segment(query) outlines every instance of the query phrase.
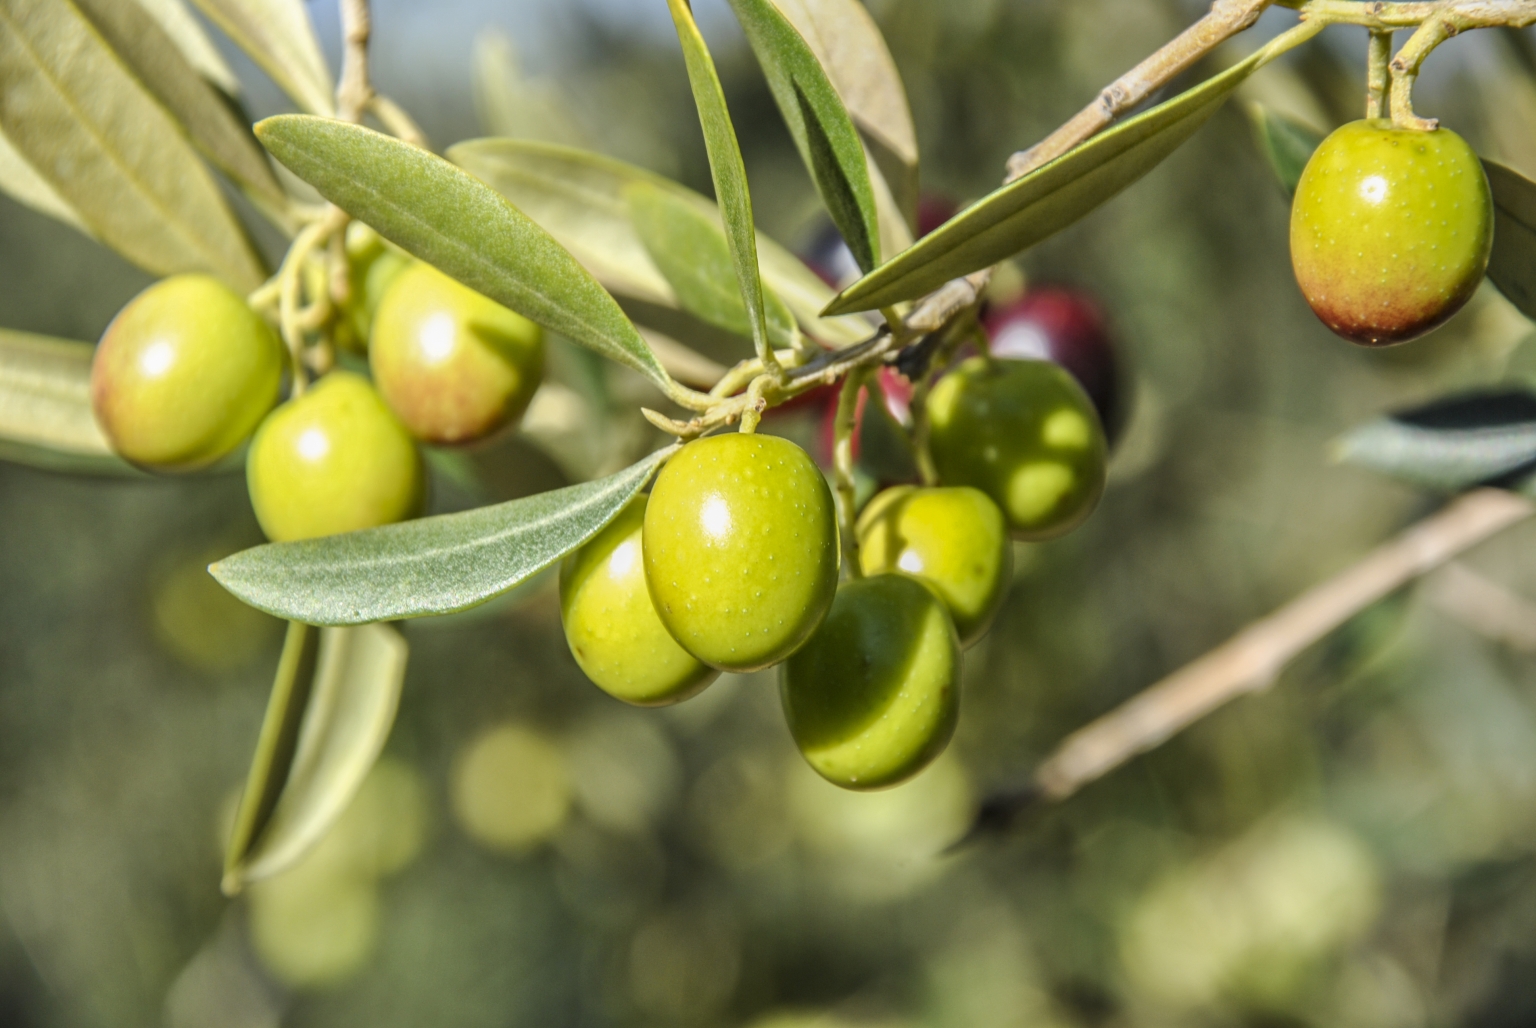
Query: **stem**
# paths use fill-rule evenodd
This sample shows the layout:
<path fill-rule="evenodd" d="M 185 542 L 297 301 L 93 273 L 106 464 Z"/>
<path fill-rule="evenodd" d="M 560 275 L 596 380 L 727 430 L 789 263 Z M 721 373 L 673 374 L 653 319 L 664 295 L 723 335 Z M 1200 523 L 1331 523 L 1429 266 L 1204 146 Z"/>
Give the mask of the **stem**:
<path fill-rule="evenodd" d="M 1247 626 L 1230 640 L 1136 695 L 1119 707 L 1069 736 L 1035 771 L 1031 787 L 1022 792 L 998 796 L 986 802 L 973 833 L 1008 821 L 1038 802 L 1059 802 L 1141 753 L 1149 751 L 1233 699 L 1269 688 L 1290 660 L 1361 611 L 1483 541 L 1536 514 L 1536 503 L 1515 494 L 1486 487 L 1465 495 L 1381 546 L 1339 575 L 1316 586 L 1268 616 Z"/>
<path fill-rule="evenodd" d="M 1365 118 L 1370 119 L 1385 119 L 1388 115 L 1391 47 L 1392 33 L 1390 29 L 1371 30 L 1369 38 L 1367 82 L 1368 92 Z"/>
<path fill-rule="evenodd" d="M 777 376 L 766 373 L 753 379 L 749 386 L 745 395 L 745 401 L 739 413 L 741 433 L 754 434 L 767 405 L 764 392 L 773 385 Z"/>
<path fill-rule="evenodd" d="M 336 93 L 338 119 L 356 124 L 361 122 L 362 117 L 374 95 L 369 75 L 368 60 L 368 47 L 371 34 L 371 19 L 368 0 L 340 0 L 340 11 L 344 47 L 341 72 Z"/>
<path fill-rule="evenodd" d="M 833 456 L 837 503 L 845 567 L 852 579 L 863 578 L 856 532 L 856 488 L 854 476 L 853 438 L 858 426 L 858 400 L 869 371 L 862 368 L 849 374 L 843 381 L 835 416 Z"/>

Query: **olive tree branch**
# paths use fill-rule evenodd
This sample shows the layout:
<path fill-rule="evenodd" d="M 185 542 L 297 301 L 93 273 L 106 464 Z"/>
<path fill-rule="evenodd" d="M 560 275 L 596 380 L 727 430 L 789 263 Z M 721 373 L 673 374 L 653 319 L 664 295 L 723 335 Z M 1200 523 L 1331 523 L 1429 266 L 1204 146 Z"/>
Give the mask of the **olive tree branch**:
<path fill-rule="evenodd" d="M 1240 696 L 1265 691 L 1294 657 L 1367 607 L 1488 538 L 1536 514 L 1536 503 L 1508 491 L 1486 488 L 1466 494 L 1382 545 L 1340 574 L 1312 588 L 1273 613 L 1247 626 L 1225 643 L 1158 682 L 1065 739 L 1036 769 L 1027 789 L 995 796 L 985 802 L 971 835 L 1010 824 L 1022 812 L 1041 803 L 1057 803 L 1140 754 L 1152 750 L 1192 724 Z"/>
<path fill-rule="evenodd" d="M 1391 113 L 1394 123 L 1405 128 L 1431 130 L 1437 127 L 1438 120 L 1420 118 L 1412 111 L 1411 90 L 1424 59 L 1442 42 L 1466 30 L 1496 26 L 1524 28 L 1536 21 L 1536 0 L 1441 0 L 1391 61 Z"/>
<path fill-rule="evenodd" d="M 869 374 L 869 368 L 860 368 L 846 375 L 842 385 L 835 415 L 833 453 L 837 508 L 842 539 L 843 558 L 851 578 L 856 579 L 863 577 L 856 531 L 856 486 L 854 478 L 853 438 L 858 425 L 858 399 Z"/>
<path fill-rule="evenodd" d="M 1369 37 L 1367 67 L 1367 92 L 1366 119 L 1382 119 L 1388 117 L 1389 107 L 1390 67 L 1392 34 L 1390 29 L 1371 29 Z"/>

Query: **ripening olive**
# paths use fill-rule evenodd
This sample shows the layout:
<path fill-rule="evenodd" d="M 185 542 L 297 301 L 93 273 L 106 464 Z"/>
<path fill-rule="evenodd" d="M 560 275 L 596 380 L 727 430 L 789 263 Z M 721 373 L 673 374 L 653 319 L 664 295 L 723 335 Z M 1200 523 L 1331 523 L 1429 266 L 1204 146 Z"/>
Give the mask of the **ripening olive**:
<path fill-rule="evenodd" d="M 365 378 L 348 372 L 332 371 L 302 395 L 274 410 L 256 433 L 247 460 L 247 481 L 252 504 L 262 529 L 272 541 L 287 541 L 329 535 L 392 523 L 414 515 L 423 496 L 423 472 L 414 442 Z"/>
<path fill-rule="evenodd" d="M 657 478 L 645 513 L 643 554 L 649 591 L 662 622 L 684 648 L 710 666 L 729 671 L 754 671 L 777 663 L 801 646 L 821 621 L 835 593 L 840 562 L 839 542 L 831 493 L 820 471 L 805 452 L 784 438 L 732 432 L 691 442 L 665 465 Z"/>
<path fill-rule="evenodd" d="M 987 495 L 971 487 L 921 488 L 897 485 L 874 496 L 861 515 L 857 527 L 860 565 L 867 576 L 901 571 L 924 580 L 947 605 L 963 646 L 970 646 L 986 632 L 1007 594 L 1012 572 L 1012 547 L 1002 512 Z"/>
<path fill-rule="evenodd" d="M 595 684 L 614 697 L 640 706 L 660 706 L 679 702 L 698 693 L 719 675 L 687 652 L 670 635 L 655 611 L 647 586 L 642 555 L 642 532 L 647 501 L 644 495 L 625 508 L 611 524 L 562 563 L 560 574 L 561 617 L 568 644 L 580 667 Z"/>
<path fill-rule="evenodd" d="M 1297 281 L 1312 310 L 1333 331 L 1351 341 L 1374 347 L 1417 337 L 1446 321 L 1470 298 L 1485 274 L 1491 251 L 1493 219 L 1489 185 L 1477 155 L 1460 136 L 1446 129 L 1423 131 L 1398 128 L 1386 120 L 1360 120 L 1342 126 L 1327 137 L 1310 158 L 1297 187 L 1291 217 L 1291 254 Z"/>
<path fill-rule="evenodd" d="M 142 292 L 123 308 L 108 327 L 96 351 L 91 372 L 91 398 L 96 419 L 116 451 L 130 462 L 167 470 L 187 470 L 206 465 L 233 451 L 256 427 L 278 398 L 284 361 L 282 346 L 273 330 L 230 288 L 207 274 L 181 274 L 165 279 Z"/>
<path fill-rule="evenodd" d="M 545 360 L 541 327 L 479 294 L 428 265 L 417 263 L 396 276 L 375 315 L 369 350 L 370 365 L 379 391 L 409 430 L 419 438 L 436 443 L 461 443 L 484 437 L 523 413 L 539 384 Z"/>
<path fill-rule="evenodd" d="M 926 585 L 902 575 L 881 575 L 845 583 L 838 591 L 828 615 L 808 643 L 782 665 L 781 695 L 789 728 L 801 752 L 816 771 L 831 782 L 849 789 L 874 789 L 898 783 L 916 774 L 945 749 L 958 719 L 958 684 L 961 656 L 955 629 L 943 602 Z"/>
<path fill-rule="evenodd" d="M 1054 363 L 1034 360 L 988 360 L 978 357 L 967 360 L 937 383 L 929 399 L 930 449 L 940 480 L 947 485 L 969 485 L 987 494 L 1002 509 L 1014 537 L 1033 540 L 1053 538 L 1074 529 L 1092 512 L 1102 494 L 1105 475 L 1106 445 L 1102 428 L 1086 394 L 1069 373 Z"/>

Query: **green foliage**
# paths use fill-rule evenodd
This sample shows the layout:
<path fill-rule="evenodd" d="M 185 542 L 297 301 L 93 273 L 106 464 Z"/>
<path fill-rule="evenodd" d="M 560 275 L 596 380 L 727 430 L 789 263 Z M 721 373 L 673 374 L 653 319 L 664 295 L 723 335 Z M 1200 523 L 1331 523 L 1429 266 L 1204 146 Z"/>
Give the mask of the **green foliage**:
<path fill-rule="evenodd" d="M 1037 243 L 1076 222 L 1149 172 L 1192 136 L 1263 62 L 1266 52 L 1262 50 L 1223 73 L 1150 110 L 1100 134 L 1061 157 L 999 189 L 960 214 L 902 254 L 844 290 L 825 311 L 830 314 L 872 309 L 916 298 L 955 278 L 991 265 Z"/>
<path fill-rule="evenodd" d="M 90 376 L 94 346 L 0 328 L 0 458 L 61 470 L 118 475 L 140 474 L 113 452 L 91 413 Z"/>
<path fill-rule="evenodd" d="M 302 0 L 192 0 L 202 12 L 233 40 L 306 112 L 328 116 L 335 111 L 331 79 Z"/>
<path fill-rule="evenodd" d="M 277 874 L 295 865 L 324 836 L 354 798 L 381 751 L 394 721 L 408 656 L 408 645 L 397 630 L 387 625 L 318 629 L 296 622 L 290 624 L 255 753 L 225 857 L 223 891 L 232 895 L 248 884 Z"/>
<path fill-rule="evenodd" d="M 1257 144 L 1270 165 L 1287 197 L 1293 196 L 1306 164 L 1325 136 L 1310 127 L 1255 102 L 1249 111 Z"/>
<path fill-rule="evenodd" d="M 266 119 L 257 126 L 258 137 L 278 159 L 332 201 L 405 250 L 497 302 L 643 374 L 663 387 L 670 381 L 654 354 L 609 294 L 563 247 L 491 188 L 441 158 L 393 138 L 360 127 L 311 116 L 291 115 Z"/>
<path fill-rule="evenodd" d="M 464 610 L 507 591 L 554 564 L 600 531 L 641 491 L 658 465 L 674 451 L 662 450 L 607 478 L 492 506 L 331 537 L 262 546 L 247 550 L 212 565 L 210 571 L 219 582 L 245 602 L 278 616 L 313 624 L 348 625 Z"/>
<path fill-rule="evenodd" d="M 879 218 L 862 143 L 842 102 L 813 50 L 770 0 L 730 0 L 768 81 L 771 91 L 826 208 L 862 270 L 867 273 L 881 262 Z"/>
<path fill-rule="evenodd" d="M 1418 486 L 1451 493 L 1507 478 L 1523 479 L 1536 458 L 1536 396 L 1526 392 L 1493 392 L 1468 395 L 1380 418 L 1353 429 L 1334 444 L 1336 458 Z"/>
<path fill-rule="evenodd" d="M 752 336 L 752 329 L 737 281 L 728 243 L 718 221 L 679 192 L 637 180 L 626 191 L 631 221 L 652 261 L 668 281 L 681 308 L 707 322 L 743 336 Z M 764 287 L 763 295 L 769 340 L 779 348 L 791 346 L 795 332 L 794 316 L 772 291 Z"/>
<path fill-rule="evenodd" d="M 164 275 L 185 271 L 209 271 L 248 291 L 264 278 L 261 265 L 215 183 L 171 116 L 122 63 L 87 19 L 69 0 L 9 0 L 0 7 L 0 129 L 29 166 L 42 176 L 91 233 L 145 269 Z"/>
<path fill-rule="evenodd" d="M 714 185 L 752 339 L 760 357 L 769 358 L 771 350 L 758 261 L 755 227 L 745 167 L 713 60 L 695 22 L 687 0 L 667 0 L 684 54 L 688 75 L 705 140 Z"/>
<path fill-rule="evenodd" d="M 1496 162 L 1484 159 L 1482 163 L 1490 186 L 1494 207 L 1494 239 L 1487 274 L 1503 295 L 1528 317 L 1536 317 L 1536 183 L 1517 172 Z"/>
<path fill-rule="evenodd" d="M 626 195 L 632 186 L 642 183 L 667 191 L 718 224 L 719 208 L 700 194 L 656 174 L 600 154 L 534 141 L 482 138 L 458 144 L 446 151 L 449 158 L 496 189 L 570 250 L 597 279 L 613 292 L 664 305 L 677 305 L 676 295 L 652 261 L 631 219 Z M 772 240 L 758 232 L 758 261 L 763 284 L 784 301 L 807 333 L 831 345 L 844 346 L 862 341 L 869 336 L 869 324 L 860 318 L 820 318 L 820 311 L 835 295 L 801 260 Z"/>

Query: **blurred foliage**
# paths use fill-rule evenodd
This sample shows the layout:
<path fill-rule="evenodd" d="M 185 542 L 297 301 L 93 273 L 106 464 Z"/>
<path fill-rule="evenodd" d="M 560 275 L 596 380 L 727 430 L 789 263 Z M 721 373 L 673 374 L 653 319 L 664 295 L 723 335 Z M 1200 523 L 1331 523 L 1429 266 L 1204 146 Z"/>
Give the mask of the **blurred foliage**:
<path fill-rule="evenodd" d="M 1267 694 L 1238 702 L 1011 836 L 942 856 L 986 790 L 1018 781 L 1062 736 L 1331 572 L 1428 508 L 1429 499 L 1326 458 L 1326 442 L 1375 414 L 1455 390 L 1536 375 L 1529 325 L 1489 288 L 1433 337 L 1387 353 L 1348 348 L 1315 321 L 1295 289 L 1287 257 L 1287 205 L 1234 104 L 1164 166 L 1095 215 L 1020 259 L 1031 280 L 1072 283 L 1100 296 L 1138 382 L 1134 413 L 1102 508 L 1076 536 L 1018 550 L 1016 584 L 994 632 L 968 655 L 961 727 L 951 753 L 908 787 L 867 796 L 840 792 L 805 768 L 783 728 L 773 675 L 727 676 L 696 700 L 665 712 L 622 708 L 584 680 L 565 648 L 551 580 L 463 615 L 405 625 L 414 656 L 389 752 L 334 835 L 298 868 L 230 903 L 218 895 L 220 851 L 281 644 L 281 625 L 232 601 L 197 571 L 210 558 L 259 541 L 240 477 L 93 482 L 0 464 L 0 1026 L 16 1026 L 730 1026 L 753 1028 L 1007 1028 L 1033 1026 L 1529 1024 L 1536 1005 L 1536 664 L 1477 633 L 1475 619 L 1417 589 L 1378 605 L 1310 653 Z M 1038 138 L 1188 21 L 1193 8 L 1166 0 L 870 0 L 909 84 L 931 189 L 963 199 L 992 188 L 1009 151 Z M 631 412 L 645 385 L 563 348 L 520 436 L 432 459 L 437 510 L 523 495 L 620 467 L 648 447 L 649 431 Z M 579 132 L 600 147 L 707 189 L 708 172 L 676 46 L 589 22 L 558 83 Z M 0 200 L 0 310 L 11 327 L 91 339 L 146 279 L 68 230 Z M 1490 156 L 1536 173 L 1536 89 L 1525 72 L 1530 46 L 1482 32 L 1445 46 L 1427 70 L 1419 101 Z M 743 43 L 716 45 L 764 229 L 787 242 L 814 235 L 815 196 Z M 1255 78 L 1249 98 L 1329 127 L 1358 108 L 1365 37 L 1344 30 Z M 1515 591 L 1536 596 L 1530 525 L 1485 545 L 1466 564 Z"/>

